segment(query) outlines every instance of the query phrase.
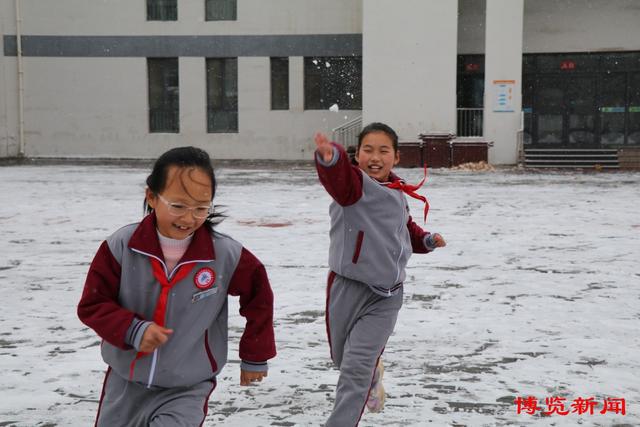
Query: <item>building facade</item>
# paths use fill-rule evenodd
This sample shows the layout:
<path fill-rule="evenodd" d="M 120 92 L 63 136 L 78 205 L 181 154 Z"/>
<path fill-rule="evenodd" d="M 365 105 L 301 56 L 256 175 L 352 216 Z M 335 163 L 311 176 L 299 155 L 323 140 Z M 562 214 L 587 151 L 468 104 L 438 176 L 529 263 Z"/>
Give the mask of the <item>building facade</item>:
<path fill-rule="evenodd" d="M 3 0 L 0 9 L 0 157 L 153 158 L 174 145 L 197 145 L 219 159 L 309 159 L 313 150 L 312 134 L 317 131 L 328 133 L 346 123 L 385 121 L 397 130 L 402 141 L 415 141 L 419 133 L 442 132 L 481 137 L 495 142 L 489 153 L 492 163 L 515 164 L 519 137 L 526 147 L 586 148 L 591 147 L 640 147 L 640 3 L 634 0 L 365 0 L 99 0 L 59 0 L 53 3 L 34 0 Z"/>

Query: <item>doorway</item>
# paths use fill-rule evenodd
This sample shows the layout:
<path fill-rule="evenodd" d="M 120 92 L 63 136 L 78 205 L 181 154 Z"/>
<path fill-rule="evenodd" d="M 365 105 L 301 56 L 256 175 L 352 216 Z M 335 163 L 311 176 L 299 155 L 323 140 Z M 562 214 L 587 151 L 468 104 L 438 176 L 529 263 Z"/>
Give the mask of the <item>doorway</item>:
<path fill-rule="evenodd" d="M 567 148 L 593 148 L 598 146 L 597 123 L 598 119 L 596 97 L 596 75 L 575 75 L 571 76 L 550 74 L 552 75 L 539 75 L 536 84 L 536 95 L 534 100 L 533 135 L 535 145 L 550 148 L 558 147 Z"/>

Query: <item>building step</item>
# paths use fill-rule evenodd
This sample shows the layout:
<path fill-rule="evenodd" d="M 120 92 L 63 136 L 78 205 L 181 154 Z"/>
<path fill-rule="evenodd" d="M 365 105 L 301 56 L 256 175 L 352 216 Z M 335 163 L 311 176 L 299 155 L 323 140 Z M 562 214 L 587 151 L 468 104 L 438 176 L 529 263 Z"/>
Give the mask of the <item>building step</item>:
<path fill-rule="evenodd" d="M 619 169 L 618 150 L 614 149 L 524 149 L 524 166 L 530 168 L 588 168 Z"/>

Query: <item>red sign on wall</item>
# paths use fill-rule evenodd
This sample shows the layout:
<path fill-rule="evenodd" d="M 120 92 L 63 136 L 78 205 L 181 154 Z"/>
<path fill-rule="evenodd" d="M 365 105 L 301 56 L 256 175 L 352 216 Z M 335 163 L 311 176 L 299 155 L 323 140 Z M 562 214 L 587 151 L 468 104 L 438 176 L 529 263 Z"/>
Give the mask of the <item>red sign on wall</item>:
<path fill-rule="evenodd" d="M 476 63 L 467 63 L 465 66 L 465 71 L 469 72 L 472 71 L 479 71 L 480 69 L 480 64 Z"/>
<path fill-rule="evenodd" d="M 563 70 L 575 70 L 576 66 L 575 62 L 571 60 L 565 60 L 560 63 L 560 69 Z"/>

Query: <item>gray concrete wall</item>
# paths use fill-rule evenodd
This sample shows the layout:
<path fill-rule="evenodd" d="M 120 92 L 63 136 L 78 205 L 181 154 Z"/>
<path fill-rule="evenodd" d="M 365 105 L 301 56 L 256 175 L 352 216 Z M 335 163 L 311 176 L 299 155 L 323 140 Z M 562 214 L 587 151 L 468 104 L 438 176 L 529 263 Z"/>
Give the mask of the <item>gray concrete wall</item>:
<path fill-rule="evenodd" d="M 479 54 L 484 53 L 485 47 L 485 20 L 486 0 L 459 0 L 458 44 L 458 54 Z"/>
<path fill-rule="evenodd" d="M 6 80 L 6 71 L 7 63 L 9 58 L 4 56 L 3 46 L 0 46 L 0 157 L 7 157 L 9 152 L 9 129 L 7 121 L 8 94 L 9 88 L 8 82 Z M 0 20 L 0 32 L 2 32 L 4 28 L 3 24 Z M 0 13 L 5 11 L 0 9 Z"/>
<path fill-rule="evenodd" d="M 328 132 L 334 127 L 359 115 L 360 111 L 302 111 L 302 58 L 290 58 L 295 72 L 290 85 L 292 108 L 288 111 L 270 111 L 269 57 L 238 58 L 239 110 L 239 133 L 206 133 L 206 86 L 204 58 L 179 58 L 180 89 L 180 134 L 148 133 L 147 67 L 145 58 L 24 58 L 26 87 L 25 97 L 26 155 L 32 156 L 56 157 L 60 156 L 99 157 L 154 157 L 173 146 L 188 144 L 206 148 L 216 158 L 279 159 L 310 159 L 313 132 L 317 130 Z M 54 85 L 51 76 L 56 76 Z"/>
<path fill-rule="evenodd" d="M 525 0 L 524 41 L 524 53 L 599 51 L 626 50 L 640 50 L 640 2 L 636 0 Z"/>
<path fill-rule="evenodd" d="M 238 57 L 239 109 L 239 133 L 207 133 L 205 57 L 187 56 L 179 58 L 180 92 L 180 134 L 148 133 L 147 67 L 144 55 L 128 57 L 66 57 L 28 56 L 24 58 L 25 98 L 26 155 L 40 157 L 155 157 L 172 146 L 191 144 L 206 148 L 216 158 L 273 159 L 311 159 L 313 133 L 318 130 L 326 132 L 360 115 L 362 111 L 304 111 L 303 74 L 303 57 L 290 57 L 290 111 L 270 111 L 270 77 L 269 56 Z M 114 0 L 91 2 L 84 0 L 61 0 L 54 2 L 21 0 L 24 36 L 165 36 L 260 35 L 361 34 L 361 1 L 330 0 L 321 2 L 309 0 L 239 1 L 238 20 L 229 22 L 204 22 L 204 2 L 178 2 L 178 22 L 146 22 L 145 1 Z M 16 58 L 2 53 L 0 60 L 0 139 L 0 156 L 17 155 L 17 91 Z M 15 35 L 13 2 L 0 2 L 2 35 Z M 83 43 L 79 37 L 70 43 Z"/>
<path fill-rule="evenodd" d="M 375 121 L 382 121 L 393 127 L 402 141 L 417 141 L 420 133 L 438 131 L 455 132 L 457 6 L 457 0 L 406 0 L 402 2 L 392 2 L 384 0 L 365 0 L 363 18 L 363 125 Z"/>
<path fill-rule="evenodd" d="M 0 44 L 0 157 L 16 156 L 19 150 L 17 137 L 18 133 L 17 104 L 18 85 L 17 80 L 17 63 L 15 57 L 10 57 L 4 56 L 4 48 Z M 15 15 L 14 2 L 2 1 L 0 4 L 0 34 L 15 34 Z"/>
<path fill-rule="evenodd" d="M 362 0 L 268 0 L 238 0 L 237 21 L 204 21 L 205 5 L 204 0 L 190 1 L 178 0 L 178 20 L 174 22 L 146 21 L 146 0 L 57 0 L 53 1 L 31 0 L 21 0 L 24 18 L 24 34 L 40 35 L 204 35 L 227 34 L 231 35 L 248 34 L 314 34 L 361 33 L 361 10 Z M 14 0 L 3 0 L 8 4 Z"/>
<path fill-rule="evenodd" d="M 487 4 L 486 23 L 486 30 L 487 49 L 485 58 L 484 125 L 484 137 L 488 140 L 493 142 L 493 147 L 489 151 L 489 162 L 495 164 L 515 164 L 517 160 L 517 132 L 520 126 L 521 106 L 522 64 L 523 0 L 486 0 Z M 500 84 L 508 81 L 507 90 L 501 91 L 497 90 Z M 499 94 L 505 95 L 503 99 L 504 104 L 500 104 Z"/>
<path fill-rule="evenodd" d="M 640 0 L 525 0 L 524 7 L 523 53 L 604 51 L 625 50 L 640 50 Z M 484 54 L 484 25 L 486 0 L 460 0 L 460 12 L 458 36 L 458 54 Z"/>

